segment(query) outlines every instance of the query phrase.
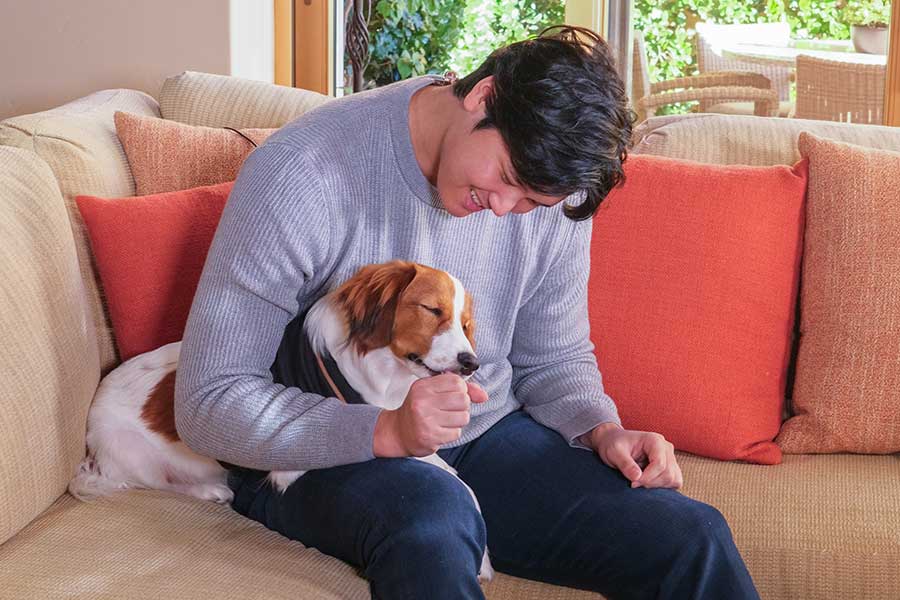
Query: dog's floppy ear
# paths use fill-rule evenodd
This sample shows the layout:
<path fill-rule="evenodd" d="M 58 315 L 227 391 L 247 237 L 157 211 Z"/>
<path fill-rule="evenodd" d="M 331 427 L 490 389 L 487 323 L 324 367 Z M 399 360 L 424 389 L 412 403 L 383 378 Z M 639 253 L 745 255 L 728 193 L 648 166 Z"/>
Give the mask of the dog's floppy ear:
<path fill-rule="evenodd" d="M 390 344 L 395 312 L 399 297 L 416 276 L 417 271 L 414 263 L 396 260 L 388 263 L 369 265 L 362 268 L 336 291 L 337 302 L 343 308 L 349 328 L 348 341 L 356 346 L 357 351 L 362 354 Z"/>

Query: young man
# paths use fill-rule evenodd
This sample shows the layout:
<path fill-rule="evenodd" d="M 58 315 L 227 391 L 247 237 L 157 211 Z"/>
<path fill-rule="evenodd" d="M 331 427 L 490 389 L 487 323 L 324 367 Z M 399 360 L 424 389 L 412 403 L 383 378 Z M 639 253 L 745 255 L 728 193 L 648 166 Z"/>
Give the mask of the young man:
<path fill-rule="evenodd" d="M 586 291 L 592 213 L 621 177 L 633 117 L 607 45 L 589 31 L 555 27 L 538 37 L 495 51 L 476 72 L 450 86 L 444 78 L 421 77 L 331 102 L 285 126 L 247 159 L 230 197 L 212 245 L 187 324 L 176 386 L 176 420 L 180 437 L 196 451 L 240 467 L 229 478 L 236 510 L 283 534 L 362 568 L 377 598 L 483 598 L 476 576 L 487 539 L 494 568 L 514 575 L 599 591 L 612 598 L 757 598 L 753 585 L 720 512 L 673 491 L 683 483 L 672 445 L 656 433 L 623 430 L 613 400 L 605 394 L 589 340 Z M 396 258 L 429 264 L 457 275 L 477 301 L 479 370 L 470 386 L 451 373 L 417 381 L 398 410 L 344 403 L 308 383 L 290 363 L 299 318 L 316 299 L 351 276 L 360 266 Z M 460 482 L 430 465 L 403 457 L 428 455 L 437 450 L 478 495 L 481 515 Z M 281 496 L 260 481 L 268 470 L 310 470 Z"/>

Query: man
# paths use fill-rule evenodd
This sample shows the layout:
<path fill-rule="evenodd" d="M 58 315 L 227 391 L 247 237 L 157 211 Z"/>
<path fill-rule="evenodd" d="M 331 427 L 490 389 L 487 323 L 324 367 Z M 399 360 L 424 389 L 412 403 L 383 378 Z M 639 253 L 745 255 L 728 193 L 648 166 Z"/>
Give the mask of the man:
<path fill-rule="evenodd" d="M 656 433 L 623 430 L 612 399 L 605 394 L 589 340 L 586 291 L 592 214 L 621 175 L 633 117 L 607 45 L 588 30 L 552 28 L 536 38 L 495 51 L 476 72 L 449 86 L 444 78 L 421 77 L 328 103 L 281 129 L 248 158 L 233 189 L 211 247 L 186 328 L 176 387 L 176 421 L 180 436 L 193 450 L 233 464 L 234 509 L 274 530 L 362 568 L 376 598 L 483 598 L 476 578 L 486 540 L 495 569 L 519 576 L 599 591 L 613 598 L 757 598 L 724 518 L 716 510 L 673 491 L 683 483 L 672 445 Z M 479 368 L 474 386 L 449 373 L 417 381 L 397 411 L 341 402 L 324 390 L 315 390 L 290 367 L 298 320 L 316 299 L 351 276 L 360 266 L 398 258 L 420 262 L 454 273 L 476 299 Z M 436 450 L 476 492 L 483 513 L 479 514 L 463 486 L 447 473 L 406 457 L 428 455 Z M 281 496 L 261 481 L 267 470 L 309 470 Z"/>

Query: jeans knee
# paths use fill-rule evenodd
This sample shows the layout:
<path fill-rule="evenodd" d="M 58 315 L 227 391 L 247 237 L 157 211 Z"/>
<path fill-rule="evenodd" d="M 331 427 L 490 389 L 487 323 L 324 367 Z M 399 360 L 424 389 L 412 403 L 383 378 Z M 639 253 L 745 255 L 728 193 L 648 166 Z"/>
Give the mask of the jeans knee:
<path fill-rule="evenodd" d="M 659 540 L 663 554 L 673 557 L 687 553 L 702 552 L 724 541 L 731 542 L 731 530 L 724 516 L 715 507 L 696 501 L 691 500 L 685 503 L 678 503 L 659 521 L 666 524 L 660 532 Z"/>
<path fill-rule="evenodd" d="M 424 476 L 417 489 L 403 495 L 395 502 L 388 503 L 389 507 L 381 519 L 387 534 L 412 555 L 419 551 L 428 554 L 441 553 L 463 553 L 469 550 L 480 554 L 486 544 L 486 529 L 483 518 L 464 484 L 446 472 L 434 468 Z"/>
<path fill-rule="evenodd" d="M 719 510 L 712 506 L 698 502 L 697 501 L 688 512 L 687 520 L 690 527 L 704 543 L 708 543 L 725 538 L 731 539 L 731 530 L 725 518 Z"/>

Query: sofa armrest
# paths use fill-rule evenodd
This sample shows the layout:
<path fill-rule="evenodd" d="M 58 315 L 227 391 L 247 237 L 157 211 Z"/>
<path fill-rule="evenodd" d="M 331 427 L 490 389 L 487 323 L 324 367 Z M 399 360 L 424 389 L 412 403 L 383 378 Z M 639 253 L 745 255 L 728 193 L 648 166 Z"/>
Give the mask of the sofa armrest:
<path fill-rule="evenodd" d="M 51 168 L 32 151 L 0 145 L 0 291 L 0 331 L 4 332 L 0 352 L 0 461 L 0 541 L 4 542 L 50 505 L 63 493 L 85 451 L 85 428 L 87 412 L 100 376 L 97 340 L 76 255 L 75 244 L 65 204 Z"/>

